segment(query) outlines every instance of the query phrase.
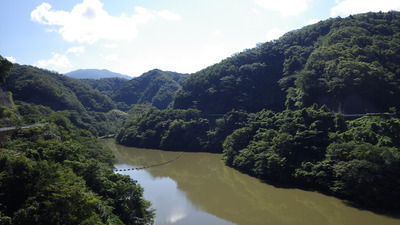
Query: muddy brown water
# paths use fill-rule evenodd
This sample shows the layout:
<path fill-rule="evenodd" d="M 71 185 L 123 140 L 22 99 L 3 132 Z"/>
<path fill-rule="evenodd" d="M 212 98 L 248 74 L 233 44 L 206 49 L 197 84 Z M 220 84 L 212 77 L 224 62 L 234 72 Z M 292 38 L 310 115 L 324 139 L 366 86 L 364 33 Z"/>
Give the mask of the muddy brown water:
<path fill-rule="evenodd" d="M 142 170 L 134 170 L 117 172 L 128 175 L 139 183 L 144 189 L 145 198 L 151 201 L 156 212 L 155 224 L 194 225 L 230 225 L 234 224 L 243 225 L 400 225 L 400 219 L 378 214 L 365 210 L 361 210 L 350 206 L 340 199 L 318 193 L 296 189 L 288 189 L 278 188 L 261 182 L 257 179 L 241 173 L 224 165 L 220 154 L 200 153 L 186 153 L 171 163 Z M 104 144 L 111 148 L 119 162 L 114 166 L 119 169 L 126 169 L 154 165 L 166 162 L 178 156 L 181 152 L 174 152 L 128 147 L 114 144 L 113 140 L 104 140 Z"/>

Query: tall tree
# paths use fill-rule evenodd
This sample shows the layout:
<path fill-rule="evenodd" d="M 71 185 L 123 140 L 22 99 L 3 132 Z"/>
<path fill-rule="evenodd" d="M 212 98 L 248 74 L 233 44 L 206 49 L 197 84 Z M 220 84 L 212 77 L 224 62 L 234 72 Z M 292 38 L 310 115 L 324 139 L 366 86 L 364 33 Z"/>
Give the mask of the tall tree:
<path fill-rule="evenodd" d="M 0 54 L 0 83 L 4 82 L 5 78 L 9 75 L 9 72 L 13 65 L 11 62 L 10 62 L 5 58 L 3 58 Z"/>

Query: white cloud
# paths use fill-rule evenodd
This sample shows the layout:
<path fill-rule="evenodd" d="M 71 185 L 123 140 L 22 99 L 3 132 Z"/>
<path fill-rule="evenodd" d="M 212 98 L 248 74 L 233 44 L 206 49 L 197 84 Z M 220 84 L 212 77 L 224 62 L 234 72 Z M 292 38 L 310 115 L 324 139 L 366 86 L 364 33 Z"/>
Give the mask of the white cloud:
<path fill-rule="evenodd" d="M 75 46 L 77 47 L 72 47 L 67 50 L 67 53 L 74 53 L 78 55 L 84 53 L 85 51 L 85 47 L 83 46 Z"/>
<path fill-rule="evenodd" d="M 7 60 L 13 63 L 16 63 L 17 62 L 15 57 L 11 56 L 5 57 Z"/>
<path fill-rule="evenodd" d="M 155 11 L 150 11 L 141 7 L 135 7 L 136 14 L 130 15 L 123 14 L 118 17 L 110 16 L 107 11 L 104 10 L 103 3 L 99 0 L 83 0 L 83 2 L 74 6 L 70 13 L 68 12 L 60 10 L 53 10 L 51 5 L 47 3 L 43 3 L 31 12 L 31 19 L 36 22 L 54 27 L 46 30 L 51 30 L 55 27 L 59 27 L 57 30 L 62 36 L 66 40 L 73 43 L 74 41 L 92 43 L 102 39 L 111 40 L 132 40 L 136 38 L 138 34 L 138 26 L 148 23 L 151 20 L 158 17 L 159 18 L 171 20 L 179 20 L 180 16 L 167 10 Z"/>
<path fill-rule="evenodd" d="M 336 0 L 337 5 L 331 9 L 331 15 L 332 17 L 341 16 L 347 16 L 351 14 L 354 14 L 368 12 L 372 11 L 373 12 L 383 11 L 386 12 L 392 10 L 396 10 L 396 11 L 400 10 L 400 1 L 396 0 L 378 0 L 380 1 L 374 0 Z"/>
<path fill-rule="evenodd" d="M 298 15 L 308 9 L 310 0 L 255 0 L 255 3 L 264 8 L 275 11 L 280 12 L 282 16 L 294 16 Z"/>
<path fill-rule="evenodd" d="M 279 38 L 288 31 L 278 28 L 274 28 L 270 30 L 267 33 L 266 37 L 266 41 L 270 41 L 275 40 Z"/>
<path fill-rule="evenodd" d="M 105 48 L 109 48 L 109 49 L 118 47 L 118 45 L 114 43 L 107 43 L 109 44 L 104 44 L 103 47 Z"/>
<path fill-rule="evenodd" d="M 156 14 L 162 18 L 167 19 L 165 20 L 177 21 L 181 19 L 181 16 L 172 12 L 171 12 L 167 10 L 162 10 L 160 11 L 155 11 L 155 15 Z"/>
<path fill-rule="evenodd" d="M 118 56 L 119 55 L 114 54 L 110 54 L 112 55 L 105 56 L 105 59 L 109 61 L 119 61 L 120 60 Z"/>
<path fill-rule="evenodd" d="M 68 68 L 71 68 L 72 66 L 72 65 L 69 59 L 66 55 L 64 55 L 57 53 L 52 53 L 52 58 L 51 58 L 47 60 L 39 60 L 36 64 L 35 66 L 43 68 L 50 69 L 48 70 L 62 71 Z"/>
<path fill-rule="evenodd" d="M 215 35 L 221 35 L 223 33 L 222 30 L 218 30 L 220 29 L 216 30 L 212 33 Z"/>
<path fill-rule="evenodd" d="M 322 20 L 320 19 L 308 19 L 310 20 L 306 21 L 306 25 L 314 24 L 319 22 Z"/>

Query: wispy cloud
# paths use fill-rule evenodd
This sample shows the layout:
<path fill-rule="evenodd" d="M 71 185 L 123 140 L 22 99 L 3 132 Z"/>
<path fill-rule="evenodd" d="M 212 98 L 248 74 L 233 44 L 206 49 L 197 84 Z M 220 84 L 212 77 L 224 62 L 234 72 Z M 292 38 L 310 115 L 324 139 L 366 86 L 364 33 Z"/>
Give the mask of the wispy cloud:
<path fill-rule="evenodd" d="M 282 16 L 296 16 L 308 9 L 310 0 L 255 0 L 255 3 L 264 8 L 275 11 L 280 12 Z"/>
<path fill-rule="evenodd" d="M 16 58 L 12 56 L 5 57 L 7 60 L 13 63 L 16 63 L 17 62 Z"/>
<path fill-rule="evenodd" d="M 173 21 L 177 21 L 181 19 L 181 16 L 177 14 L 167 10 L 163 10 L 159 11 L 154 11 L 155 14 L 164 19 Z"/>
<path fill-rule="evenodd" d="M 117 17 L 109 15 L 107 11 L 104 10 L 103 3 L 99 0 L 83 0 L 83 2 L 74 6 L 70 13 L 62 10 L 53 10 L 51 5 L 47 3 L 43 3 L 31 12 L 31 19 L 34 21 L 44 25 L 51 26 L 53 27 L 46 29 L 50 31 L 56 29 L 57 32 L 61 34 L 64 39 L 70 42 L 81 42 L 94 43 L 101 39 L 108 40 L 134 40 L 138 35 L 139 26 L 147 23 L 154 18 L 160 18 L 175 21 L 180 19 L 180 16 L 167 10 L 155 11 L 150 11 L 142 7 L 135 7 L 136 14 L 130 15 L 123 14 Z"/>
<path fill-rule="evenodd" d="M 384 12 L 392 10 L 400 10 L 400 1 L 396 0 L 378 0 L 380 1 L 372 0 L 336 0 L 337 5 L 331 9 L 331 15 L 332 17 L 341 16 L 347 16 L 351 14 L 354 14 L 368 12 L 372 11 L 373 12 L 384 11 Z"/>
<path fill-rule="evenodd" d="M 119 61 L 120 59 L 118 55 L 116 54 L 110 54 L 112 55 L 108 55 L 104 57 L 106 60 L 111 61 Z"/>
<path fill-rule="evenodd" d="M 266 36 L 266 41 L 270 41 L 278 39 L 280 37 L 288 31 L 278 28 L 274 28 L 270 30 L 269 30 Z"/>
<path fill-rule="evenodd" d="M 67 50 L 67 53 L 74 53 L 78 55 L 84 53 L 85 51 L 85 47 L 83 46 L 74 46 L 76 47 L 72 47 Z"/>
<path fill-rule="evenodd" d="M 307 20 L 305 25 L 308 25 L 317 23 L 321 21 L 321 19 L 314 19 L 316 18 Z"/>
<path fill-rule="evenodd" d="M 35 66 L 42 68 L 45 68 L 50 70 L 61 71 L 72 67 L 72 65 L 68 57 L 68 56 L 62 54 L 56 53 L 52 53 L 52 57 L 50 59 L 44 60 L 39 60 L 36 64 Z"/>

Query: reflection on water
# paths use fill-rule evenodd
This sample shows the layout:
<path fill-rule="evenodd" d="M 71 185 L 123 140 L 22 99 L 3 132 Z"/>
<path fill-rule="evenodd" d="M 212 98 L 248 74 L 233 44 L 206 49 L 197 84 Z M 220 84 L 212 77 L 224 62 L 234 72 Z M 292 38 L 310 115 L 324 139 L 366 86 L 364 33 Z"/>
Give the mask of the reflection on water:
<path fill-rule="evenodd" d="M 359 210 L 348 206 L 338 199 L 313 192 L 304 191 L 296 189 L 281 189 L 262 183 L 258 180 L 225 166 L 221 160 L 221 155 L 205 153 L 186 153 L 177 160 L 169 164 L 144 170 L 138 170 L 123 172 L 139 182 L 145 188 L 145 197 L 152 202 L 156 212 L 156 224 L 204 224 L 275 225 L 374 225 L 382 224 L 389 225 L 400 225 L 400 220 L 378 215 L 368 211 Z M 129 168 L 139 166 L 147 166 L 168 161 L 177 156 L 180 152 L 169 152 L 154 150 L 133 148 L 116 145 L 110 139 L 104 142 L 111 147 L 119 161 L 117 168 Z"/>
<path fill-rule="evenodd" d="M 223 225 L 232 225 L 233 223 L 228 222 L 210 214 L 204 212 L 193 205 L 187 198 L 184 192 L 178 189 L 177 183 L 173 179 L 166 177 L 155 177 L 145 170 L 138 170 L 140 171 L 120 172 L 129 175 L 134 179 L 138 181 L 145 190 L 145 198 L 151 201 L 153 205 L 152 206 L 156 211 L 156 220 L 155 224 L 168 224 L 185 225 L 189 224 L 198 225 L 210 224 Z M 117 164 L 116 168 L 126 169 L 132 167 L 132 164 Z"/>

